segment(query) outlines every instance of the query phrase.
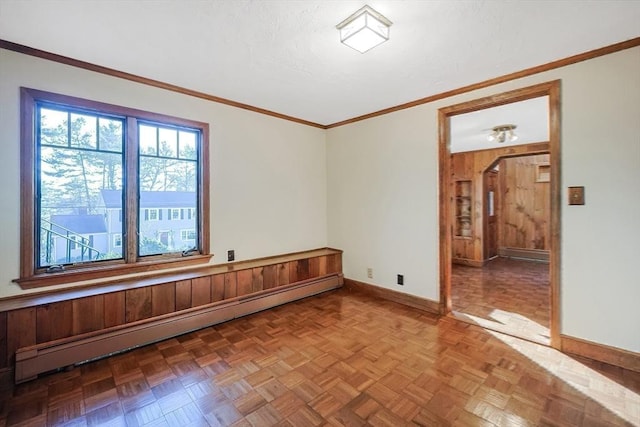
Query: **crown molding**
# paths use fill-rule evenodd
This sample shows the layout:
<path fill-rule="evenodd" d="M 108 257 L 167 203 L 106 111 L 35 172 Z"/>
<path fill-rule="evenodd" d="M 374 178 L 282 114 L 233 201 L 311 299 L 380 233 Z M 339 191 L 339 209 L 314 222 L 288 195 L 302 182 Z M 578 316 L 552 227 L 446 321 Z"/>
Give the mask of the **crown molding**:
<path fill-rule="evenodd" d="M 399 111 L 443 99 L 551 70 L 635 47 L 640 46 L 640 37 L 632 39 L 582 53 L 516 72 L 497 77 L 452 90 L 436 94 L 409 102 L 345 120 L 326 125 L 305 120 L 198 91 L 106 67 L 8 41 L 0 38 L 0 48 L 56 62 L 75 67 L 147 85 L 222 104 L 321 129 L 330 129 Z"/>
<path fill-rule="evenodd" d="M 265 115 L 282 119 L 317 128 L 326 129 L 325 125 L 309 121 L 264 109 L 213 95 L 172 84 L 148 78 L 99 65 L 79 60 L 65 56 L 0 39 L 0 48 L 35 57 L 107 75 L 143 84 L 202 99 L 254 112 Z"/>

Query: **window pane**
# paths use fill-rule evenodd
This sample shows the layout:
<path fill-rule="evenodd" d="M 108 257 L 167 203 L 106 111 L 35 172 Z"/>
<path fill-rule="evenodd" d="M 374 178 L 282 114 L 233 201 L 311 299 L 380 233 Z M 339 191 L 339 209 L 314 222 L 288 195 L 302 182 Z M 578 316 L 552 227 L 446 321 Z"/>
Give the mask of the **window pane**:
<path fill-rule="evenodd" d="M 186 210 L 191 206 L 196 207 L 196 193 L 179 191 L 154 191 L 150 192 L 141 192 L 141 206 L 156 206 L 160 208 L 142 209 L 139 221 L 140 236 L 139 245 L 139 252 L 140 256 L 179 252 L 191 248 L 197 244 L 197 235 L 195 231 L 186 236 L 181 233 L 182 229 L 196 228 L 195 216 L 191 218 L 180 215 L 181 209 L 171 208 L 167 211 L 166 205 L 184 205 Z M 170 214 L 160 216 L 158 213 L 163 211 L 163 206 L 165 212 Z"/>
<path fill-rule="evenodd" d="M 197 246 L 198 240 L 197 232 L 183 233 L 183 230 L 197 230 L 196 215 L 186 214 L 197 210 L 197 162 L 192 160 L 183 160 L 153 157 L 142 155 L 139 160 L 140 188 L 140 207 L 139 228 L 140 232 L 139 251 L 140 256 L 177 252 Z"/>
<path fill-rule="evenodd" d="M 114 245 L 114 235 L 123 233 L 122 224 L 119 220 L 119 210 L 122 206 L 122 156 L 119 154 L 65 147 L 45 147 L 39 147 L 39 194 L 38 205 L 40 216 L 40 226 L 37 231 L 38 236 L 39 258 L 38 267 L 101 260 L 122 258 L 121 248 Z"/>
<path fill-rule="evenodd" d="M 195 192 L 197 187 L 197 162 L 184 160 L 177 160 L 162 158 L 141 156 L 139 164 L 139 179 L 141 191 L 191 191 Z"/>
<path fill-rule="evenodd" d="M 160 141 L 159 156 L 177 158 L 177 131 L 174 129 L 159 128 L 159 143 Z"/>
<path fill-rule="evenodd" d="M 70 114 L 71 120 L 70 126 L 71 128 L 71 139 L 70 144 L 77 147 L 93 149 L 97 149 L 97 140 L 96 123 L 97 119 L 95 116 L 76 114 Z"/>
<path fill-rule="evenodd" d="M 139 148 L 140 154 L 151 155 L 157 155 L 157 128 L 152 126 L 144 125 L 140 124 L 139 127 Z"/>
<path fill-rule="evenodd" d="M 197 138 L 197 134 L 193 132 L 181 131 L 179 133 L 179 158 L 186 159 L 197 160 L 197 148 L 196 144 Z"/>
<path fill-rule="evenodd" d="M 40 111 L 40 138 L 41 144 L 52 145 L 59 145 L 66 146 L 68 143 L 68 113 L 65 111 L 60 111 L 43 108 Z"/>
<path fill-rule="evenodd" d="M 99 118 L 99 146 L 100 150 L 119 152 L 122 152 L 123 136 L 123 124 L 121 120 L 115 120 L 104 118 Z"/>

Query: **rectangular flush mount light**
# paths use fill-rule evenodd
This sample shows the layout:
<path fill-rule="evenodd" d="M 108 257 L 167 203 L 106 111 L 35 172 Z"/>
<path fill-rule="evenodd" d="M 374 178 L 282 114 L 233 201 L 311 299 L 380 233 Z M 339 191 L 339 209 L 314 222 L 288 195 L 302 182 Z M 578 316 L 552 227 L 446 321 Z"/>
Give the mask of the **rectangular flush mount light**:
<path fill-rule="evenodd" d="M 389 39 L 389 30 L 392 22 L 382 15 L 366 5 L 336 26 L 340 33 L 341 42 L 346 45 L 362 53 L 367 51 Z"/>

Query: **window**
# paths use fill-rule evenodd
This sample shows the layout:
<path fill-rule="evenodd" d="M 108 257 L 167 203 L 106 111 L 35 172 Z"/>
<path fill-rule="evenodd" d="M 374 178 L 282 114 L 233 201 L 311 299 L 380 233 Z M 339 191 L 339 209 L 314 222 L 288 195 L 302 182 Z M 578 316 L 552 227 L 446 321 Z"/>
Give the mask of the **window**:
<path fill-rule="evenodd" d="M 188 230 L 181 230 L 181 239 L 183 242 L 194 241 L 196 238 L 196 231 L 192 229 Z"/>
<path fill-rule="evenodd" d="M 40 275 L 54 269 L 58 276 L 93 272 L 98 266 L 104 274 L 105 266 L 116 274 L 133 271 L 136 264 L 148 271 L 150 262 L 156 265 L 155 269 L 181 262 L 182 250 L 174 245 L 171 233 L 157 228 L 162 222 L 163 206 L 179 203 L 198 213 L 190 219 L 196 254 L 208 255 L 208 222 L 197 218 L 208 218 L 208 124 L 55 94 L 22 88 L 22 174 L 22 242 L 20 283 L 36 276 L 47 284 L 55 282 Z M 181 209 L 171 209 L 167 219 L 181 219 Z M 108 213 L 116 209 L 119 221 L 107 220 Z M 113 246 L 123 250 L 110 251 L 108 235 L 113 235 Z M 81 258 L 75 257 L 66 247 L 81 250 Z M 77 280 L 90 278 L 86 274 Z"/>
<path fill-rule="evenodd" d="M 159 218 L 159 210 L 157 209 L 145 209 L 144 218 L 145 221 L 157 221 Z"/>

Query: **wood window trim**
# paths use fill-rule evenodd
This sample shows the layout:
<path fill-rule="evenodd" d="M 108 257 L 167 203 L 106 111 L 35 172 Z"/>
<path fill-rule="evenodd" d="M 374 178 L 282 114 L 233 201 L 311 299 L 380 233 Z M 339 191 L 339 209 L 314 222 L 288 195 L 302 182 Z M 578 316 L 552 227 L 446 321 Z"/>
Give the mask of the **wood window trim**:
<path fill-rule="evenodd" d="M 24 288 L 30 288 L 72 283 L 149 271 L 159 271 L 192 265 L 208 263 L 213 255 L 210 254 L 209 197 L 209 124 L 156 113 L 64 95 L 29 88 L 21 87 L 20 159 L 21 199 L 20 237 L 20 277 L 12 280 Z M 137 157 L 136 146 L 131 142 L 137 132 L 137 119 L 200 129 L 202 139 L 198 169 L 199 174 L 197 220 L 200 236 L 199 253 L 186 257 L 176 254 L 139 257 L 135 255 L 126 260 L 102 261 L 97 265 L 70 266 L 66 271 L 48 274 L 38 270 L 35 258 L 35 249 L 36 225 L 34 220 L 36 208 L 36 142 L 35 125 L 36 104 L 40 101 L 91 110 L 97 113 L 107 113 L 128 117 L 126 137 L 126 158 L 133 158 Z M 137 199 L 138 187 L 137 179 L 127 179 L 128 176 L 135 176 L 137 170 L 131 162 L 125 162 L 124 185 L 123 190 L 127 196 L 125 206 L 132 206 L 128 216 L 129 220 L 123 230 L 125 234 L 136 233 L 135 223 L 138 213 Z M 133 239 L 127 239 L 123 238 L 123 246 L 129 254 L 137 254 L 137 242 Z"/>
<path fill-rule="evenodd" d="M 81 283 L 60 289 L 53 289 L 41 288 L 27 294 L 15 295 L 0 298 L 0 312 L 29 307 L 36 305 L 57 302 L 87 296 L 136 288 L 212 275 L 256 268 L 325 256 L 342 255 L 343 250 L 325 247 L 321 248 L 220 264 L 197 264 L 169 270 L 147 270 L 148 274 L 138 274 L 134 276 L 126 276 L 110 278 L 103 275 L 98 279 Z M 194 257 L 187 257 L 184 261 L 194 261 Z"/>
<path fill-rule="evenodd" d="M 17 282 L 22 288 L 27 289 L 64 284 L 70 284 L 79 282 L 92 281 L 104 278 L 109 278 L 116 280 L 118 276 L 123 276 L 131 274 L 153 272 L 163 273 L 168 272 L 172 269 L 191 266 L 206 266 L 214 255 L 210 254 L 208 255 L 197 255 L 181 258 L 170 258 L 147 260 L 129 264 L 121 262 L 107 265 L 102 264 L 98 267 L 86 268 L 81 268 L 74 270 L 68 270 L 59 273 L 43 274 L 38 274 L 23 278 L 15 279 L 14 282 Z"/>

